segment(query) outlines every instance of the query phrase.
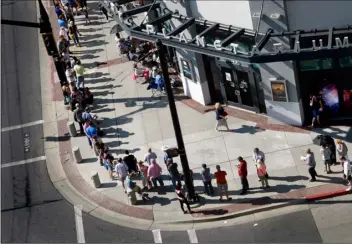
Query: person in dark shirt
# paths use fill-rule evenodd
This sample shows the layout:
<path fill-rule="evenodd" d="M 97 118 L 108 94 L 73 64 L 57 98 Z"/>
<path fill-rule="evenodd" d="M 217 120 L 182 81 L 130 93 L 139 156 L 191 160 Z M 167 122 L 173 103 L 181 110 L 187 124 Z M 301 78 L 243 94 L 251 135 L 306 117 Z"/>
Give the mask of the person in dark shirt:
<path fill-rule="evenodd" d="M 187 211 L 184 210 L 184 208 L 183 204 L 186 204 L 188 210 L 188 214 L 189 213 L 191 214 L 192 212 L 190 208 L 189 202 L 188 201 L 186 197 L 185 196 L 184 192 L 182 190 L 182 186 L 180 182 L 176 185 L 175 190 L 175 192 L 177 195 L 180 205 L 180 206 L 182 210 L 186 215 Z"/>
<path fill-rule="evenodd" d="M 223 126 L 226 127 L 227 130 L 230 130 L 227 123 L 227 113 L 221 105 L 220 103 L 216 103 L 215 105 L 216 113 L 216 120 L 217 122 L 215 130 L 219 131 L 219 126 Z"/>
<path fill-rule="evenodd" d="M 168 159 L 167 162 L 167 168 L 169 172 L 173 186 L 176 187 L 176 185 L 181 182 L 181 179 L 180 174 L 178 170 L 178 165 L 171 160 L 173 159 Z M 177 181 L 177 184 L 176 183 Z"/>
<path fill-rule="evenodd" d="M 123 160 L 127 166 L 128 168 L 128 172 L 131 173 L 135 172 L 139 173 L 139 171 L 137 167 L 137 160 L 133 155 L 129 154 L 129 152 L 127 149 L 125 152 L 126 156 L 123 159 Z"/>
<path fill-rule="evenodd" d="M 315 123 L 316 121 L 319 126 L 321 125 L 320 120 L 320 115 L 323 110 L 323 105 L 321 96 L 310 95 L 310 105 L 312 109 L 312 116 L 313 114 L 312 125 L 310 126 L 315 127 Z"/>

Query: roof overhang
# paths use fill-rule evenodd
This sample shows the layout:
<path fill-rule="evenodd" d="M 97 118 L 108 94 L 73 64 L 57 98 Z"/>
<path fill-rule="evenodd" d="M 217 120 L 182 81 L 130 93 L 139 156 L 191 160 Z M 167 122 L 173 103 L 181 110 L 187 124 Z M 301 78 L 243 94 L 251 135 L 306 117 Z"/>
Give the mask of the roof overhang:
<path fill-rule="evenodd" d="M 160 40 L 165 45 L 215 57 L 252 63 L 261 63 L 278 62 L 296 60 L 303 60 L 351 56 L 352 54 L 352 42 L 350 45 L 348 38 L 352 36 L 352 28 L 349 26 L 342 28 L 332 28 L 324 30 L 297 31 L 291 32 L 276 32 L 270 29 L 265 34 L 257 33 L 261 38 L 257 44 L 253 48 L 251 52 L 243 52 L 236 49 L 235 45 L 230 45 L 242 36 L 252 37 L 256 36 L 255 31 L 238 27 L 213 22 L 180 15 L 177 11 L 173 12 L 165 8 L 162 9 L 162 4 L 157 2 L 121 12 L 121 7 L 117 6 L 120 12 L 118 17 L 120 22 L 122 21 L 124 25 L 122 26 L 132 37 L 153 42 Z M 152 9 L 156 9 L 161 13 L 159 17 L 139 26 L 136 25 L 132 18 L 135 14 L 146 13 Z M 213 45 L 204 43 L 204 37 L 208 35 L 212 35 L 213 31 L 218 29 L 228 31 L 228 36 Z M 193 38 L 188 40 L 183 33 L 187 29 L 194 25 L 200 25 L 207 28 Z M 160 26 L 171 19 L 176 19 L 182 23 L 169 32 L 164 29 L 160 30 Z M 301 48 L 300 43 L 304 38 L 308 38 L 312 39 L 312 47 L 306 48 Z M 328 43 L 325 45 L 319 46 L 322 38 L 327 39 Z M 280 43 L 276 39 L 284 39 L 288 40 L 289 44 Z M 110 0 L 104 0 L 106 4 Z M 276 46 L 272 49 L 270 46 Z"/>

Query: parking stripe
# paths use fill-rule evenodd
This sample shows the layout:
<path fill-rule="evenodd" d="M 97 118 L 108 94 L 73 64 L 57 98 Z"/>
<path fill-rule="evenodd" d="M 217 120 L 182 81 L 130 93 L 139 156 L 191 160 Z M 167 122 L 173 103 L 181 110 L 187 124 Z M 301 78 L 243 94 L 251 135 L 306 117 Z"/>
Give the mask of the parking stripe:
<path fill-rule="evenodd" d="M 162 243 L 162 241 L 160 229 L 156 229 L 158 230 L 152 230 L 153 235 L 154 239 L 154 243 Z"/>
<path fill-rule="evenodd" d="M 189 230 L 187 230 L 190 242 L 191 243 L 198 243 L 197 234 L 196 236 L 196 231 L 193 229 Z"/>
<path fill-rule="evenodd" d="M 82 212 L 82 205 L 76 205 L 74 206 L 75 220 L 76 229 L 77 239 L 77 243 L 85 243 L 85 236 L 83 223 Z"/>
<path fill-rule="evenodd" d="M 2 128 L 1 131 L 3 132 L 19 129 L 32 126 L 42 124 L 44 123 L 44 120 L 40 120 L 36 121 L 24 124 L 13 126 Z"/>
<path fill-rule="evenodd" d="M 42 157 L 33 158 L 25 160 L 18 161 L 14 162 L 6 163 L 1 165 L 1 168 L 12 167 L 14 166 L 26 164 L 35 162 L 40 161 L 46 160 L 46 156 L 40 156 Z"/>

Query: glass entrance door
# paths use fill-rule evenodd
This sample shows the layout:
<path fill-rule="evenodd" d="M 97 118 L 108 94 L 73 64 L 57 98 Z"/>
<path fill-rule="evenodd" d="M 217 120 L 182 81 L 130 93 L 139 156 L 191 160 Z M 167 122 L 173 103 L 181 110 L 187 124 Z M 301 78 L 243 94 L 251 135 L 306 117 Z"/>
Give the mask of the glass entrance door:
<path fill-rule="evenodd" d="M 249 77 L 248 72 L 240 71 L 239 70 L 235 70 L 236 75 L 237 77 L 237 81 L 239 85 L 240 95 L 240 97 L 242 105 L 250 107 L 253 107 L 253 101 L 251 93 L 249 81 Z"/>
<path fill-rule="evenodd" d="M 239 103 L 238 94 L 239 93 L 234 91 L 238 91 L 238 85 L 235 79 L 232 69 L 222 67 L 221 70 L 223 82 L 225 88 L 226 94 L 227 99 L 230 104 L 235 105 Z"/>

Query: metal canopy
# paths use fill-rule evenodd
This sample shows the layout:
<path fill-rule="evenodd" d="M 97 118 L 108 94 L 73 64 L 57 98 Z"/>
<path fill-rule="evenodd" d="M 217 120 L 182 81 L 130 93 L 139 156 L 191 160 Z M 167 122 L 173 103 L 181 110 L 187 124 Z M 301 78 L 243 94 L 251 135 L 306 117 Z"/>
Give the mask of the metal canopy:
<path fill-rule="evenodd" d="M 231 49 L 224 48 L 243 35 L 252 38 L 257 34 L 255 31 L 209 21 L 205 20 L 201 20 L 181 15 L 177 12 L 165 11 L 169 9 L 164 9 L 164 15 L 162 15 L 156 19 L 140 26 L 133 25 L 129 27 L 129 31 L 132 37 L 140 39 L 154 42 L 159 39 L 166 45 L 216 57 L 253 63 L 261 63 L 276 62 L 296 60 L 305 60 L 326 58 L 352 56 L 352 45 L 342 39 L 338 44 L 336 38 L 352 36 L 352 26 L 348 26 L 343 28 L 334 28 L 319 30 L 301 30 L 286 32 L 276 32 L 270 28 L 264 35 L 259 33 L 262 37 L 255 47 L 253 48 L 252 52 L 246 53 L 232 52 Z M 216 29 L 228 31 L 229 35 L 222 40 L 220 45 L 222 48 L 216 47 L 215 44 L 202 46 L 196 43 L 197 38 L 204 37 L 212 33 Z M 183 22 L 180 26 L 176 27 L 167 34 L 157 32 L 149 33 L 145 25 L 159 25 L 173 18 Z M 160 8 L 160 3 L 154 3 L 135 8 L 122 13 L 123 18 L 130 18 L 134 15 L 148 11 L 152 9 Z M 177 36 L 193 24 L 201 26 L 206 29 L 190 40 L 185 40 Z M 294 43 L 289 49 L 272 50 L 272 47 L 268 50 L 262 51 L 269 42 L 278 44 L 277 37 L 283 37 Z M 327 45 L 322 48 L 313 48 L 313 41 L 311 48 L 300 48 L 300 42 L 308 39 L 310 40 L 316 38 L 317 44 L 321 38 L 327 41 Z"/>

